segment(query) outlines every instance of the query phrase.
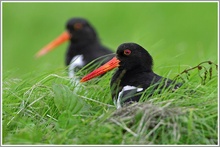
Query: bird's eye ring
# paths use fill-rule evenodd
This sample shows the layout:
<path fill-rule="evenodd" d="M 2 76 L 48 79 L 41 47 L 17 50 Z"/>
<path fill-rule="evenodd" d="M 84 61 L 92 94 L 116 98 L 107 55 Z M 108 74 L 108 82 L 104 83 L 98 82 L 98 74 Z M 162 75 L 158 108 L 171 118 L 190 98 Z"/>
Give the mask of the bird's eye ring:
<path fill-rule="evenodd" d="M 74 29 L 78 30 L 82 28 L 84 26 L 80 23 L 77 23 L 73 25 Z"/>
<path fill-rule="evenodd" d="M 124 55 L 128 55 L 127 56 L 131 54 L 131 50 L 127 49 L 125 50 L 124 51 Z"/>

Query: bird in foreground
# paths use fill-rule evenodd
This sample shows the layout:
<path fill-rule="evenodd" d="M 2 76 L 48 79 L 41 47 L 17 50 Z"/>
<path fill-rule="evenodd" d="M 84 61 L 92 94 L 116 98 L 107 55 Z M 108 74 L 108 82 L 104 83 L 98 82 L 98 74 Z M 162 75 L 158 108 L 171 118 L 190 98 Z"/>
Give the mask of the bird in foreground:
<path fill-rule="evenodd" d="M 86 20 L 82 18 L 71 18 L 66 24 L 66 30 L 68 30 L 64 32 L 59 36 L 40 50 L 36 55 L 36 57 L 38 57 L 42 56 L 51 51 L 56 47 L 61 44 L 67 41 L 70 41 L 69 46 L 66 52 L 65 63 L 66 66 L 68 66 L 69 76 L 70 78 L 74 77 L 74 72 L 75 72 L 82 68 L 89 63 L 94 60 L 97 59 L 95 63 L 102 63 L 102 64 L 109 60 L 110 56 L 105 56 L 113 53 L 112 51 L 101 44 L 97 34 L 95 30 L 90 23 Z M 99 58 L 102 57 L 104 58 Z"/>
<path fill-rule="evenodd" d="M 93 78 L 103 74 L 117 67 L 118 68 L 112 77 L 110 85 L 111 89 L 111 93 L 113 101 L 117 108 L 119 108 L 126 104 L 133 102 L 137 102 L 140 100 L 141 96 L 146 89 L 152 88 L 148 93 L 149 98 L 157 89 L 159 94 L 163 89 L 171 88 L 171 86 L 173 91 L 181 86 L 181 84 L 171 80 L 163 77 L 154 73 L 152 69 L 153 65 L 153 59 L 151 55 L 141 46 L 135 43 L 124 43 L 119 46 L 117 50 L 116 56 L 106 63 L 82 78 L 80 82 L 85 82 Z"/>

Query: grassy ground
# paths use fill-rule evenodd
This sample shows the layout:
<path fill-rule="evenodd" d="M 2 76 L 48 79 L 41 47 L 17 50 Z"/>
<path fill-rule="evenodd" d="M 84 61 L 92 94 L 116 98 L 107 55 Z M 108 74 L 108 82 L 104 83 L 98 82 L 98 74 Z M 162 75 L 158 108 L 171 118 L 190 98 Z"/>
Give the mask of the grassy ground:
<path fill-rule="evenodd" d="M 78 16 L 87 18 L 96 28 L 103 43 L 114 51 L 120 43 L 131 41 L 138 43 L 147 48 L 154 59 L 154 71 L 162 76 L 173 78 L 182 71 L 207 60 L 217 63 L 218 59 L 217 52 L 217 3 L 27 3 L 22 3 L 3 3 L 2 8 L 3 42 L 2 51 L 3 55 L 2 96 L 2 144 L 9 144 L 218 144 L 218 82 L 218 75 L 213 64 L 211 80 L 208 73 L 206 83 L 202 85 L 200 75 L 204 78 L 204 70 L 199 70 L 190 71 L 189 80 L 184 73 L 185 85 L 174 93 L 164 91 L 163 95 L 157 95 L 143 102 L 117 110 L 114 106 L 110 94 L 109 83 L 112 72 L 97 80 L 82 84 L 74 83 L 68 78 L 64 64 L 64 56 L 67 43 L 51 53 L 37 60 L 33 58 L 34 54 L 43 46 L 64 31 L 64 25 L 67 19 Z M 211 65 L 205 64 L 205 68 L 209 69 Z"/>

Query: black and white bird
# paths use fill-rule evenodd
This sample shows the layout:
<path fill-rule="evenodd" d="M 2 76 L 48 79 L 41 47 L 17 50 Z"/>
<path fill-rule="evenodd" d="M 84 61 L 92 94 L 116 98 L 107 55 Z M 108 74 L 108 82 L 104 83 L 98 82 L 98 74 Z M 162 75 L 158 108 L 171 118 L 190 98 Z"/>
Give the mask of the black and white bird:
<path fill-rule="evenodd" d="M 66 41 L 70 41 L 65 57 L 65 65 L 68 66 L 68 73 L 70 78 L 74 78 L 74 73 L 92 61 L 96 59 L 97 63 L 105 63 L 105 61 L 108 61 L 111 56 L 112 55 L 101 58 L 98 57 L 100 57 L 114 53 L 113 52 L 113 51 L 102 45 L 95 30 L 90 23 L 86 20 L 82 18 L 72 18 L 67 22 L 66 26 L 66 30 L 68 30 L 64 32 L 59 36 L 40 50 L 36 55 L 36 57 L 39 57 L 51 51 L 56 47 Z"/>
<path fill-rule="evenodd" d="M 114 68 L 118 67 L 111 80 L 111 85 L 110 83 L 112 98 L 117 108 L 123 107 L 122 106 L 127 103 L 136 102 L 140 100 L 141 96 L 146 89 L 148 89 L 148 97 L 152 96 L 156 90 L 159 90 L 159 94 L 163 89 L 172 88 L 172 90 L 179 88 L 181 84 L 171 80 L 167 78 L 160 76 L 153 72 L 152 68 L 153 64 L 153 59 L 151 55 L 141 46 L 135 43 L 124 43 L 119 46 L 117 50 L 117 55 L 105 64 L 100 67 L 82 78 L 80 82 L 84 82 L 103 74 L 110 70 L 114 69 Z"/>

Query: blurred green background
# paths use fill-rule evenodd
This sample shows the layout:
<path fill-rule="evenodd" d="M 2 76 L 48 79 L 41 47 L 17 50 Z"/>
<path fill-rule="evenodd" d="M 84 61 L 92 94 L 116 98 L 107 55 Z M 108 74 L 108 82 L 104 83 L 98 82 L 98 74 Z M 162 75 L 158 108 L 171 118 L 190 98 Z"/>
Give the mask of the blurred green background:
<path fill-rule="evenodd" d="M 66 21 L 72 17 L 82 17 L 87 19 L 95 28 L 103 44 L 115 51 L 120 44 L 124 42 L 135 42 L 146 48 L 154 58 L 154 69 L 156 73 L 161 74 L 170 71 L 179 72 L 190 66 L 194 66 L 203 61 L 210 60 L 217 63 L 218 58 L 217 37 L 217 2 L 164 2 L 140 2 L 138 3 L 94 2 L 9 2 L 2 2 L 2 12 L 3 46 L 2 50 L 3 54 L 3 74 L 15 77 L 20 77 L 25 74 L 37 75 L 47 71 L 55 71 L 61 68 L 65 68 L 64 61 L 66 49 L 68 42 L 62 45 L 52 52 L 38 59 L 34 58 L 35 53 L 45 45 L 51 41 L 65 30 Z"/>

